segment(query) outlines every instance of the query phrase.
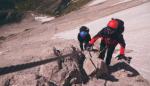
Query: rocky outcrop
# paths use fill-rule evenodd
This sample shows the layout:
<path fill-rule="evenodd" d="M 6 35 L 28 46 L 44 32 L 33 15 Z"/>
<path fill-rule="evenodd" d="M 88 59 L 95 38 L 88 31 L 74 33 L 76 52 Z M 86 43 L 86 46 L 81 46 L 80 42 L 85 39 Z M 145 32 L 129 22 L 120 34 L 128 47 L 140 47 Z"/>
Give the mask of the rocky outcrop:
<path fill-rule="evenodd" d="M 142 78 L 136 70 L 127 64 L 123 62 L 116 62 L 113 58 L 113 63 L 114 65 L 109 67 L 109 70 L 104 62 L 98 58 L 97 57 L 99 53 L 96 51 L 97 52 L 91 51 L 86 51 L 82 52 L 76 48 L 72 46 L 73 47 L 68 47 L 61 49 L 54 48 L 53 51 L 53 55 L 50 55 L 55 58 L 49 58 L 35 62 L 24 64 L 23 67 L 28 67 L 32 69 L 31 70 L 29 69 L 11 74 L 1 77 L 0 78 L 0 85 L 3 86 L 93 86 L 102 85 L 121 86 L 119 85 L 126 86 L 130 85 L 137 86 L 149 86 L 149 84 L 146 80 Z M 28 65 L 34 65 L 34 66 L 35 68 L 31 68 L 32 67 Z M 19 65 L 20 69 L 22 65 Z M 17 68 L 16 66 L 12 69 Z M 35 66 L 36 64 L 38 66 L 36 67 Z M 121 84 L 124 83 L 123 85 Z"/>

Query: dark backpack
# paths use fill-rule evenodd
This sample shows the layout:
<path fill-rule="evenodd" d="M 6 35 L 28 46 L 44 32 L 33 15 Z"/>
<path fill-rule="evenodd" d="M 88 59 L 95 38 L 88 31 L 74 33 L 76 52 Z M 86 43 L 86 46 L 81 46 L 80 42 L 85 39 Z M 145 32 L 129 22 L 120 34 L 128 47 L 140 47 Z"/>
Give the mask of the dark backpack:
<path fill-rule="evenodd" d="M 120 35 L 121 34 L 124 32 L 124 21 L 120 19 L 114 19 L 118 21 L 118 27 L 117 31 Z"/>

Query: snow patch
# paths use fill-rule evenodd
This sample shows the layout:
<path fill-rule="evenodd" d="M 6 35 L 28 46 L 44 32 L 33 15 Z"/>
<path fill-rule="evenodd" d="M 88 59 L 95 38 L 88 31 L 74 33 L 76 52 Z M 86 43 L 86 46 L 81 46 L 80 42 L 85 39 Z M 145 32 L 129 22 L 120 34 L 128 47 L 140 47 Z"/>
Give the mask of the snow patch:
<path fill-rule="evenodd" d="M 93 1 L 86 6 L 92 6 L 105 2 L 107 0 L 95 0 Z"/>
<path fill-rule="evenodd" d="M 86 6 L 92 6 L 108 1 L 106 0 L 95 0 L 93 1 Z M 133 0 L 119 0 L 118 3 L 113 4 L 112 6 L 123 3 L 128 2 Z"/>
<path fill-rule="evenodd" d="M 133 0 L 119 0 L 121 1 L 112 5 L 113 6 L 123 3 L 125 3 Z"/>
<path fill-rule="evenodd" d="M 39 21 L 43 23 L 48 22 L 55 19 L 55 17 L 42 16 L 38 16 L 33 18 L 37 21 Z"/>
<path fill-rule="evenodd" d="M 41 14 L 37 14 L 31 13 L 32 17 L 36 20 L 34 21 L 39 21 L 43 23 L 45 23 L 55 19 L 55 17 L 53 17 Z"/>

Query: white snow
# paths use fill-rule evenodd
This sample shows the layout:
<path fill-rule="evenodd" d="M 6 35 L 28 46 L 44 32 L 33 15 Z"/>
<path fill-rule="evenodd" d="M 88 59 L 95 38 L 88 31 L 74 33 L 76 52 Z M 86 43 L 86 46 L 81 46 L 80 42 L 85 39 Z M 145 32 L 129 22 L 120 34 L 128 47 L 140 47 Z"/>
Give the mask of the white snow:
<path fill-rule="evenodd" d="M 36 19 L 34 20 L 39 21 L 43 23 L 48 22 L 56 18 L 54 17 L 42 16 L 38 16 L 34 18 Z"/>
<path fill-rule="evenodd" d="M 117 18 L 119 18 L 125 21 L 125 30 L 124 35 L 126 42 L 127 46 L 125 47 L 130 50 L 132 50 L 134 51 L 130 53 L 126 53 L 126 55 L 134 57 L 131 63 L 131 65 L 139 71 L 144 77 L 144 78 L 148 79 L 149 82 L 150 80 L 150 61 L 150 25 L 150 9 L 149 11 L 150 6 L 150 2 L 142 5 L 131 8 L 114 14 L 97 20 L 90 22 L 84 25 L 90 28 L 90 33 L 92 36 L 96 34 L 99 30 L 103 28 L 112 17 Z M 77 39 L 77 35 L 79 31 L 79 27 L 77 27 L 73 30 L 63 32 L 55 35 L 53 38 L 73 39 Z"/>
<path fill-rule="evenodd" d="M 92 6 L 105 2 L 107 0 L 95 0 L 93 1 L 86 6 Z"/>
<path fill-rule="evenodd" d="M 88 6 L 92 6 L 102 3 L 106 2 L 108 0 L 94 0 L 87 5 Z M 112 6 L 123 3 L 128 2 L 133 0 L 118 0 L 120 1 L 116 1 L 118 2 L 114 4 L 112 3 L 111 7 Z"/>
<path fill-rule="evenodd" d="M 128 2 L 133 0 L 119 0 L 121 1 L 112 5 L 112 6 L 123 3 Z"/>

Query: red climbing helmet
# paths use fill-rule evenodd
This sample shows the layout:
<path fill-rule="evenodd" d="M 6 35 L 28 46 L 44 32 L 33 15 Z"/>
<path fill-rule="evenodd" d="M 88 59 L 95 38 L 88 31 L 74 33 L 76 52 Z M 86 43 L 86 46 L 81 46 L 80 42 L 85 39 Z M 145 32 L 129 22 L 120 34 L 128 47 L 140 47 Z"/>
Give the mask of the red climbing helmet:
<path fill-rule="evenodd" d="M 107 25 L 109 27 L 112 29 L 117 29 L 118 27 L 118 21 L 114 19 L 113 19 L 109 21 Z"/>

